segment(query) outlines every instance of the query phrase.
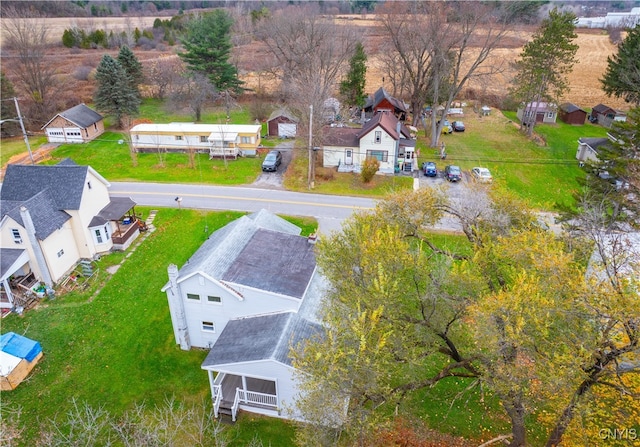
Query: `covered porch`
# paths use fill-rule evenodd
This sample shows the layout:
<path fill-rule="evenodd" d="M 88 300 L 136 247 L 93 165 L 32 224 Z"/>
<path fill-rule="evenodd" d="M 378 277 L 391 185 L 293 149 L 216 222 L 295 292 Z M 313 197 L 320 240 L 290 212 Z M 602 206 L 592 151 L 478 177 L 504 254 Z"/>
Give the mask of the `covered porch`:
<path fill-rule="evenodd" d="M 92 220 L 89 226 L 98 245 L 111 238 L 113 250 L 126 250 L 138 236 L 141 231 L 146 231 L 148 226 L 136 215 L 135 208 L 136 203 L 130 197 L 110 197 L 110 203 L 99 212 Z M 109 224 L 110 229 L 105 226 Z"/>
<path fill-rule="evenodd" d="M 228 414 L 235 423 L 239 409 L 251 412 L 271 416 L 280 416 L 280 404 L 277 391 L 277 381 L 266 379 L 220 372 L 216 375 L 214 371 L 208 370 L 213 402 L 214 414 L 216 418 L 221 414 Z"/>
<path fill-rule="evenodd" d="M 0 283 L 0 312 L 3 316 L 14 310 L 21 312 L 29 309 L 35 306 L 40 298 L 44 297 L 45 293 L 44 287 L 37 279 L 31 269 L 29 263 L 29 257 L 27 251 L 23 249 L 6 249 L 2 248 L 0 255 L 1 260 Z"/>

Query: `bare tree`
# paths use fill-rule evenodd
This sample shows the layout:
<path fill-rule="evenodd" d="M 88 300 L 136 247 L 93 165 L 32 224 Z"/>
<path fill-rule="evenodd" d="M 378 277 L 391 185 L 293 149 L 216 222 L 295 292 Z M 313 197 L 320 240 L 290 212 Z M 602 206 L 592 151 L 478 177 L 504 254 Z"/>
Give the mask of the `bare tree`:
<path fill-rule="evenodd" d="M 187 104 L 194 114 L 196 122 L 201 120 L 202 110 L 207 102 L 214 101 L 220 97 L 219 93 L 211 83 L 207 76 L 201 73 L 193 72 L 183 77 L 182 86 L 172 94 L 171 99 L 174 104 Z"/>
<path fill-rule="evenodd" d="M 4 15 L 4 34 L 6 46 L 10 51 L 9 55 L 14 61 L 8 67 L 18 81 L 17 88 L 27 94 L 30 100 L 29 108 L 31 118 L 38 121 L 46 121 L 55 107 L 50 93 L 56 89 L 57 82 L 55 69 L 53 64 L 48 64 L 45 58 L 46 51 L 49 45 L 48 29 L 40 14 L 32 10 L 18 12 L 13 8 L 9 8 Z"/>
<path fill-rule="evenodd" d="M 265 43 L 273 63 L 271 69 L 280 81 L 282 95 L 292 109 L 296 109 L 308 122 L 311 115 L 309 106 L 313 106 L 316 119 L 313 128 L 320 129 L 319 123 L 323 102 L 337 92 L 337 83 L 347 66 L 349 59 L 352 55 L 357 41 L 355 34 L 351 28 L 336 24 L 332 19 L 320 16 L 315 8 L 294 6 L 274 12 L 271 16 L 258 22 L 256 33 L 258 39 Z"/>
<path fill-rule="evenodd" d="M 172 93 L 176 84 L 179 84 L 180 77 L 184 75 L 184 65 L 180 59 L 174 56 L 169 56 L 156 59 L 144 67 L 145 71 L 145 78 L 149 80 L 153 97 L 161 100 Z"/>
<path fill-rule="evenodd" d="M 475 77 L 487 77 L 503 69 L 499 67 L 482 65 L 502 39 L 507 28 L 508 18 L 504 15 L 499 16 L 494 5 L 478 2 L 467 2 L 463 4 L 455 2 L 416 2 L 407 5 L 410 14 L 397 14 L 397 6 L 383 16 L 383 24 L 404 68 L 408 75 L 407 80 L 414 126 L 419 121 L 424 103 L 431 103 L 434 108 L 438 105 L 444 105 L 443 117 L 453 101 L 460 93 L 469 80 Z M 435 114 L 432 123 L 431 147 L 436 147 L 444 123 L 442 119 L 438 127 Z"/>

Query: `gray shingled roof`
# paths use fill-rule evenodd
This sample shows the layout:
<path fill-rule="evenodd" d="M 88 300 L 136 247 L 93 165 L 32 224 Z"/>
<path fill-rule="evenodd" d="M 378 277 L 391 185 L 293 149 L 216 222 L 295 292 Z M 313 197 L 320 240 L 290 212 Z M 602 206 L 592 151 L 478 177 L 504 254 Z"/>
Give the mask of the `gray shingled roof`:
<path fill-rule="evenodd" d="M 610 145 L 610 142 L 611 143 L 609 139 L 605 137 L 592 137 L 590 138 L 579 138 L 579 142 L 587 145 L 593 149 L 595 150 L 601 146 L 606 145 Z"/>
<path fill-rule="evenodd" d="M 25 200 L 21 201 L 4 200 L 4 190 L 5 186 L 3 183 L 2 192 L 3 199 L 0 202 L 0 209 L 3 217 L 7 215 L 24 227 L 25 226 L 20 213 L 21 206 L 25 206 L 29 212 L 35 228 L 37 238 L 42 241 L 55 231 L 62 227 L 71 217 L 69 214 L 59 208 L 50 193 L 49 189 L 44 190 Z"/>
<path fill-rule="evenodd" d="M 22 254 L 26 250 L 22 249 L 18 249 L 2 248 L 0 251 L 0 277 L 4 278 L 8 274 L 12 274 L 14 273 L 9 271 L 13 264 Z"/>
<path fill-rule="evenodd" d="M 582 111 L 586 113 L 585 111 L 576 105 L 568 102 L 566 103 L 561 104 L 560 109 L 567 113 L 571 113 L 577 111 Z"/>
<path fill-rule="evenodd" d="M 2 200 L 25 201 L 48 188 L 52 198 L 57 204 L 59 209 L 78 210 L 79 208 L 89 167 L 69 164 L 48 166 L 44 165 L 19 165 L 11 164 L 7 166 L 5 177 L 2 186 Z"/>
<path fill-rule="evenodd" d="M 305 279 L 299 277 L 298 267 L 290 267 L 283 264 L 283 260 L 291 255 L 289 247 L 297 242 L 303 241 L 308 245 L 306 238 L 299 237 L 300 228 L 272 214 L 265 210 L 261 210 L 233 221 L 210 235 L 210 236 L 179 271 L 179 280 L 197 272 L 201 272 L 217 279 L 232 278 L 237 282 L 256 284 L 255 280 L 246 277 L 236 271 L 240 264 L 235 265 L 233 271 L 237 273 L 234 277 L 232 273 L 225 277 L 227 272 L 240 256 L 247 245 L 258 231 L 263 230 L 270 232 L 281 241 L 283 245 L 281 249 L 275 250 L 273 245 L 269 244 L 270 250 L 264 250 L 261 264 L 266 265 L 279 265 L 286 270 L 291 270 L 298 277 L 289 275 L 290 280 L 304 280 L 307 285 L 311 275 Z M 276 290 L 266 289 L 279 293 L 296 293 L 300 286 L 293 284 Z M 248 250 L 239 262 L 253 262 L 250 257 L 258 250 L 265 249 L 256 247 Z M 286 254 L 283 248 L 287 248 Z"/>
<path fill-rule="evenodd" d="M 79 104 L 58 114 L 43 126 L 43 129 L 49 125 L 57 116 L 60 116 L 75 124 L 81 128 L 85 128 L 104 119 L 99 113 L 91 109 L 84 104 Z"/>
<path fill-rule="evenodd" d="M 243 248 L 237 255 L 234 261 L 223 274 L 221 279 L 228 282 L 240 284 L 267 291 L 297 298 L 302 298 L 316 266 L 314 246 L 308 242 L 307 238 L 264 229 L 257 229 Z"/>
<path fill-rule="evenodd" d="M 301 342 L 323 334 L 323 328 L 319 325 L 309 321 L 297 314 L 292 312 L 280 313 L 260 316 L 237 319 L 229 321 L 202 364 L 202 369 L 211 369 L 227 364 L 265 360 L 273 360 L 291 366 L 293 361 L 289 355 L 290 348 L 299 346 Z"/>

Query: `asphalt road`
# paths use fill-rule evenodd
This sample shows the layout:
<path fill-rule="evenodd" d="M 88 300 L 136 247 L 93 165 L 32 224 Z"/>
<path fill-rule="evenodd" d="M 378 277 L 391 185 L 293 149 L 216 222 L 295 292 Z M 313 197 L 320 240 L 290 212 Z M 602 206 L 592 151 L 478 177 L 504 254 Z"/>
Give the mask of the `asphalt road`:
<path fill-rule="evenodd" d="M 328 236 L 331 232 L 340 230 L 342 221 L 358 211 L 372 209 L 377 201 L 368 198 L 301 193 L 281 190 L 246 187 L 233 187 L 198 185 L 127 182 L 111 182 L 110 195 L 130 197 L 137 203 L 144 206 L 171 207 L 217 210 L 229 210 L 253 212 L 264 208 L 273 213 L 297 216 L 308 216 L 316 218 L 319 224 L 319 231 Z M 179 203 L 175 198 L 182 198 Z"/>

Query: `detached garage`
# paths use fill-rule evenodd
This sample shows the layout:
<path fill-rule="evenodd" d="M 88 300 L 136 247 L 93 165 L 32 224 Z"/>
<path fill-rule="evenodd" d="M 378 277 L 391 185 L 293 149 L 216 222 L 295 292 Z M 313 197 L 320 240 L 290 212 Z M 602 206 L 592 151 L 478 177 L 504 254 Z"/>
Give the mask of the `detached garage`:
<path fill-rule="evenodd" d="M 280 109 L 273 112 L 270 116 L 267 122 L 268 136 L 276 136 L 282 138 L 295 138 L 297 133 L 297 125 L 299 121 L 292 113 L 285 109 Z"/>
<path fill-rule="evenodd" d="M 83 104 L 80 104 L 71 108 L 56 115 L 41 128 L 46 132 L 49 143 L 84 143 L 92 140 L 104 132 L 104 125 L 103 118 L 100 114 Z"/>

